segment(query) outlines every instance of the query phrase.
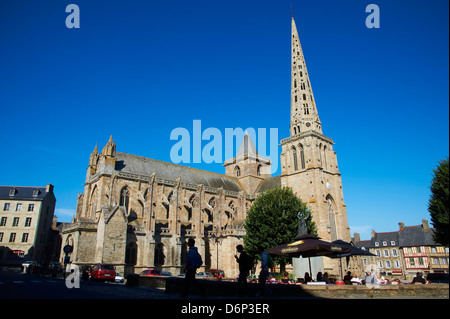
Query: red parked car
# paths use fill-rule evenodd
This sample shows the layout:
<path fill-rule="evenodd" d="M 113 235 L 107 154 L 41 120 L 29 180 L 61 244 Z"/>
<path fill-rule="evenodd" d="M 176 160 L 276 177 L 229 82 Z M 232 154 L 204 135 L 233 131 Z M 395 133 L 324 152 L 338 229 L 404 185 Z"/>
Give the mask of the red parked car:
<path fill-rule="evenodd" d="M 225 277 L 224 271 L 220 269 L 210 269 L 209 271 L 213 276 L 213 277 L 221 279 Z"/>
<path fill-rule="evenodd" d="M 115 281 L 115 279 L 116 273 L 113 265 L 103 264 L 97 264 L 92 268 L 91 275 L 91 280 L 100 280 L 111 281 Z"/>
<path fill-rule="evenodd" d="M 147 269 L 140 273 L 140 276 L 162 276 L 162 272 L 160 270 L 152 269 Z"/>

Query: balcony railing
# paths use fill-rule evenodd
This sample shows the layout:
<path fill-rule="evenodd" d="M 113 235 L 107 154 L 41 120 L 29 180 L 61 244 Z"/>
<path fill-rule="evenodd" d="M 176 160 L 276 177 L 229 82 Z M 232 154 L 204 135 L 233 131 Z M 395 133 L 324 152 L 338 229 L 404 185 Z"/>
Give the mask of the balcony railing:
<path fill-rule="evenodd" d="M 160 228 L 160 235 L 163 236 L 172 236 L 172 234 L 173 234 L 171 229 L 169 228 Z"/>
<path fill-rule="evenodd" d="M 135 226 L 131 225 L 128 225 L 127 228 L 127 232 L 131 232 L 132 233 L 134 232 L 136 234 L 145 234 L 146 232 L 144 227 Z"/>
<path fill-rule="evenodd" d="M 186 229 L 184 235 L 186 237 L 196 237 L 196 233 L 195 230 L 191 229 Z"/>
<path fill-rule="evenodd" d="M 246 233 L 245 229 L 226 229 L 218 233 L 224 237 L 229 236 L 243 237 Z M 213 237 L 217 236 L 217 232 L 215 231 L 208 231 L 207 233 L 207 237 Z"/>

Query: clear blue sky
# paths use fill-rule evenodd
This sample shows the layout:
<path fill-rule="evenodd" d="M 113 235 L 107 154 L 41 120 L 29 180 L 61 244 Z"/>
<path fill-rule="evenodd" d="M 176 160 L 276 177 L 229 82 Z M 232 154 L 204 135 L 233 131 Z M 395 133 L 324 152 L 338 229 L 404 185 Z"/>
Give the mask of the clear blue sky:
<path fill-rule="evenodd" d="M 193 119 L 202 120 L 202 128 L 215 127 L 223 133 L 226 128 L 278 128 L 278 140 L 289 136 L 290 102 L 290 13 L 292 5 L 324 133 L 335 142 L 351 233 L 358 231 L 364 240 L 369 238 L 371 229 L 381 232 L 397 230 L 400 220 L 407 225 L 419 225 L 422 218 L 430 219 L 427 207 L 432 169 L 449 153 L 449 25 L 447 0 L 416 1 L 396 0 L 345 1 L 191 0 L 106 1 L 68 0 L 1 0 L 0 5 L 0 137 L 2 141 L 0 161 L 0 185 L 44 186 L 48 183 L 54 184 L 57 201 L 56 214 L 60 221 L 70 221 L 75 210 L 77 193 L 82 192 L 89 156 L 98 141 L 100 150 L 112 135 L 119 151 L 170 162 L 171 132 L 177 126 L 192 131 Z M 366 5 L 374 3 L 380 7 L 381 29 L 369 29 L 365 27 Z M 80 29 L 66 29 L 66 5 L 76 3 L 80 9 Z M 224 174 L 221 164 L 202 164 L 192 166 Z"/>

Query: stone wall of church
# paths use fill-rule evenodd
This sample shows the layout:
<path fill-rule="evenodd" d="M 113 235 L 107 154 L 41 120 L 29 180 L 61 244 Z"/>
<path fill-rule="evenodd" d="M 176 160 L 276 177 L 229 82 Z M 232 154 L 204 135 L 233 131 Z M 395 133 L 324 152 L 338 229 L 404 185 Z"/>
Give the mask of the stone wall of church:
<path fill-rule="evenodd" d="M 234 258 L 236 244 L 243 244 L 244 229 L 240 229 L 254 198 L 242 192 L 238 193 L 217 189 L 208 188 L 202 185 L 189 185 L 179 179 L 174 181 L 162 180 L 155 175 L 147 176 L 131 176 L 116 172 L 111 175 L 94 170 L 90 167 L 87 174 L 84 194 L 79 195 L 75 223 L 95 224 L 95 229 L 84 230 L 73 226 L 72 233 L 77 242 L 78 248 L 77 261 L 81 263 L 108 262 L 125 268 L 125 271 L 138 273 L 144 269 L 157 268 L 177 274 L 182 271 L 187 251 L 186 243 L 188 238 L 194 238 L 197 246 L 204 259 L 204 269 L 219 268 L 225 270 L 226 276 L 236 277 L 238 273 L 238 266 Z M 281 144 L 283 151 L 281 155 L 282 174 L 281 185 L 292 187 L 295 194 L 311 207 L 313 218 L 317 225 L 319 236 L 326 240 L 342 239 L 350 240 L 340 174 L 337 167 L 336 155 L 333 150 L 331 140 L 323 136 L 305 135 Z M 257 164 L 241 163 L 243 174 L 250 174 L 245 169 L 253 169 L 250 177 L 259 183 L 257 176 Z M 335 267 L 334 261 L 323 261 L 326 268 Z M 293 154 L 294 147 L 297 153 L 297 159 L 295 164 Z M 112 213 L 113 217 L 106 224 L 105 221 Z M 221 236 L 218 244 L 215 236 Z"/>
<path fill-rule="evenodd" d="M 241 227 L 252 200 L 246 197 L 243 193 L 232 193 L 219 189 L 207 189 L 201 185 L 187 185 L 179 181 L 165 181 L 153 176 L 148 180 L 127 179 L 117 175 L 92 175 L 88 171 L 84 194 L 78 197 L 77 212 L 74 223 L 65 230 L 66 236 L 72 235 L 75 239 L 79 251 L 76 262 L 80 263 L 111 263 L 124 268 L 125 272 L 138 272 L 150 268 L 157 268 L 170 271 L 174 274 L 181 273 L 187 251 L 186 241 L 191 237 L 195 239 L 205 261 L 205 268 L 217 267 L 217 254 L 214 236 L 219 233 L 224 238 L 219 246 L 219 267 L 225 270 L 227 275 L 237 275 L 234 257 L 235 246 L 242 242 L 243 232 L 234 230 L 236 226 Z M 135 260 L 126 260 L 128 247 L 135 247 L 136 253 Z M 80 223 L 95 225 L 95 230 L 84 231 L 81 226 L 77 228 Z M 106 224 L 105 221 L 112 213 L 113 217 Z"/>
<path fill-rule="evenodd" d="M 294 193 L 310 208 L 313 219 L 317 226 L 318 236 L 327 241 L 333 241 L 339 239 L 350 241 L 351 237 L 347 219 L 346 206 L 344 202 L 341 177 L 338 169 L 336 153 L 332 149 L 332 140 L 318 133 L 306 132 L 282 141 L 282 153 L 280 157 L 282 168 L 282 186 L 292 187 Z M 329 258 L 323 258 L 323 267 L 322 271 L 335 272 L 338 267 L 337 261 Z"/>
<path fill-rule="evenodd" d="M 79 233 L 78 242 L 77 240 L 78 247 L 75 247 L 76 251 L 76 261 L 83 263 L 88 263 L 95 259 L 95 250 L 91 247 L 95 247 L 96 239 L 96 232 L 88 231 L 81 231 Z"/>
<path fill-rule="evenodd" d="M 337 165 L 336 155 L 332 148 L 332 140 L 318 134 L 303 134 L 300 138 L 292 139 L 283 144 L 282 149 L 281 163 L 282 167 L 282 185 L 291 187 L 296 195 L 300 197 L 311 209 L 313 219 L 316 223 L 319 236 L 326 240 L 332 241 L 338 239 L 350 241 L 350 233 L 347 220 L 346 207 L 344 202 L 341 177 Z M 299 153 L 301 148 L 304 154 Z M 297 160 L 293 157 L 297 155 Z"/>
<path fill-rule="evenodd" d="M 127 228 L 126 219 L 123 212 L 119 209 L 111 216 L 106 216 L 105 220 L 101 220 L 100 222 L 105 222 L 104 229 L 104 238 L 102 258 L 103 263 L 119 265 L 120 264 L 125 264 L 125 258 L 127 235 Z"/>

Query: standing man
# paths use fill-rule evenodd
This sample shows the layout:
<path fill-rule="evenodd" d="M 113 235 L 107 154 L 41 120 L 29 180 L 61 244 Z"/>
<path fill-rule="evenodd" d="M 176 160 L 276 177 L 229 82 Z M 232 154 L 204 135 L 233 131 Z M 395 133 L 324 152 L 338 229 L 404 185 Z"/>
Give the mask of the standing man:
<path fill-rule="evenodd" d="M 249 274 L 250 269 L 253 267 L 253 261 L 249 255 L 245 252 L 243 247 L 242 245 L 238 245 L 236 247 L 238 254 L 239 252 L 239 257 L 236 253 L 235 258 L 239 265 L 238 291 L 239 297 L 243 297 L 245 292 L 246 295 L 247 293 L 247 278 Z"/>
<path fill-rule="evenodd" d="M 260 249 L 261 257 L 261 270 L 259 276 L 259 287 L 260 285 L 259 293 L 259 297 L 261 298 L 270 295 L 272 292 L 267 286 L 266 282 L 268 278 L 269 272 L 269 259 L 271 259 L 268 254 L 267 252 L 262 249 Z"/>
<path fill-rule="evenodd" d="M 185 272 L 186 272 L 185 279 L 185 283 L 184 292 L 181 296 L 186 298 L 188 297 L 191 284 L 196 286 L 201 290 L 203 298 L 205 298 L 206 292 L 205 288 L 197 281 L 195 277 L 197 269 L 202 266 L 203 261 L 201 256 L 198 252 L 198 250 L 195 246 L 195 240 L 189 237 L 188 244 L 189 250 L 187 254 Z"/>

